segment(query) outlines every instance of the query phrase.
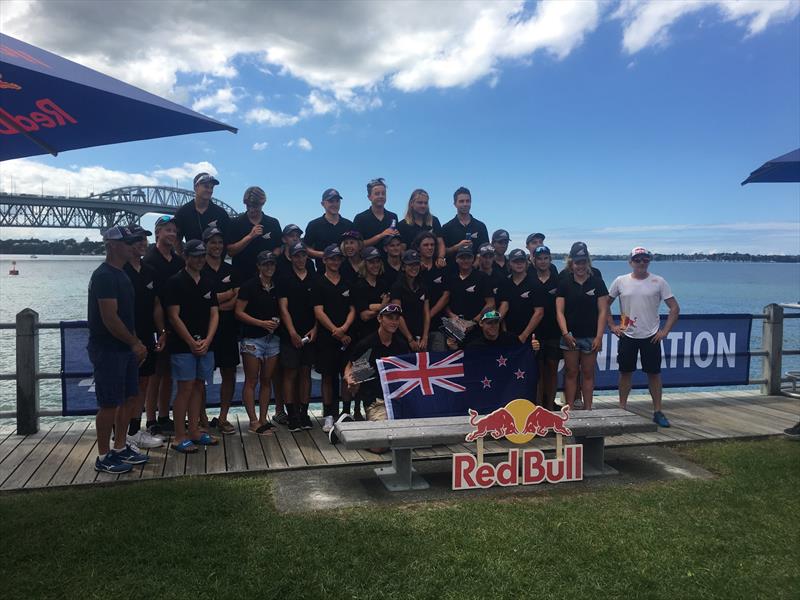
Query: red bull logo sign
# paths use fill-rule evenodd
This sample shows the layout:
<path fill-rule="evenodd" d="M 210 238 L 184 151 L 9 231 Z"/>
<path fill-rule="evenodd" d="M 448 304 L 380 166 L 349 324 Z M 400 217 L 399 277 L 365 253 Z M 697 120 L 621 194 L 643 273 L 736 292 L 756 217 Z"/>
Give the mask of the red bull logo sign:
<path fill-rule="evenodd" d="M 37 109 L 26 114 L 13 115 L 4 109 L 0 107 L 0 135 L 14 135 L 23 132 L 34 132 L 43 127 L 50 129 L 79 123 L 76 119 L 49 98 L 41 98 L 34 103 Z"/>
<path fill-rule="evenodd" d="M 569 409 L 566 405 L 560 412 L 552 412 L 523 399 L 517 399 L 485 416 L 478 415 L 476 411 L 469 409 L 470 425 L 474 428 L 465 438 L 466 442 L 479 441 L 478 456 L 468 453 L 457 453 L 453 455 L 452 490 L 486 488 L 494 486 L 533 485 L 545 482 L 556 483 L 583 480 L 583 446 L 578 444 L 565 446 L 562 453 L 558 452 L 556 458 L 547 459 L 543 451 L 538 449 L 513 449 L 509 451 L 507 460 L 495 465 L 482 462 L 482 442 L 487 435 L 494 439 L 506 438 L 513 443 L 523 444 L 538 436 L 544 436 L 551 431 L 561 435 L 573 435 L 566 424 L 569 418 Z M 558 446 L 560 451 L 560 436 Z"/>

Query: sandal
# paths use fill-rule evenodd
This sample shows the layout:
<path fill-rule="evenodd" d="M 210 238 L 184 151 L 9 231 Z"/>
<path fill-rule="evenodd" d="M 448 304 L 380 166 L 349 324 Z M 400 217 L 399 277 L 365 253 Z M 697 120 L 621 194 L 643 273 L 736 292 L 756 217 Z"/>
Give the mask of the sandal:
<path fill-rule="evenodd" d="M 266 421 L 265 423 L 257 428 L 254 433 L 261 435 L 272 435 L 273 431 L 275 427 L 270 421 Z"/>
<path fill-rule="evenodd" d="M 216 428 L 223 434 L 227 435 L 236 433 L 236 429 L 231 423 L 227 421 L 217 420 Z"/>
<path fill-rule="evenodd" d="M 191 442 L 198 445 L 207 446 L 214 446 L 219 444 L 219 440 L 205 432 L 196 440 L 191 440 Z"/>
<path fill-rule="evenodd" d="M 177 451 L 184 454 L 188 454 L 197 453 L 198 449 L 194 442 L 191 440 L 186 439 L 178 444 L 171 444 L 171 448 Z"/>

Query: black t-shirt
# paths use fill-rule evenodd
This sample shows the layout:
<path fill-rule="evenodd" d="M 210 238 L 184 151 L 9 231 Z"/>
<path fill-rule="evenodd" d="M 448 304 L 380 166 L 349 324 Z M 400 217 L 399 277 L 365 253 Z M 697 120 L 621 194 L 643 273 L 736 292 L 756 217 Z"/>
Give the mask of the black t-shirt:
<path fill-rule="evenodd" d="M 569 273 L 559 279 L 557 295 L 565 299 L 565 307 L 564 312 L 568 328 L 574 337 L 595 337 L 597 333 L 597 325 L 599 313 L 598 303 L 600 298 L 609 295 L 603 279 L 592 275 L 582 284 L 575 282 L 573 273 Z"/>
<path fill-rule="evenodd" d="M 492 268 L 493 272 L 498 272 L 505 276 L 509 275 L 510 273 L 509 260 L 508 262 L 507 258 L 502 266 L 496 262 L 496 259 L 492 264 Z"/>
<path fill-rule="evenodd" d="M 215 294 L 224 293 L 239 286 L 238 277 L 232 266 L 226 262 L 222 260 L 219 270 L 214 270 L 207 262 L 200 273 L 214 283 Z M 238 329 L 238 322 L 236 321 L 233 308 L 226 310 L 219 310 L 218 334 L 222 332 L 231 334 Z M 217 335 L 214 340 L 222 339 L 222 336 Z"/>
<path fill-rule="evenodd" d="M 393 285 L 397 281 L 403 278 L 402 263 L 401 263 L 396 270 L 385 258 L 384 261 L 384 272 L 383 276 L 389 286 Z"/>
<path fill-rule="evenodd" d="M 230 219 L 226 211 L 218 205 L 210 201 L 207 208 L 202 214 L 197 212 L 194 201 L 190 201 L 179 208 L 174 217 L 174 220 L 178 228 L 178 233 L 179 239 L 190 240 L 194 239 L 201 240 L 203 231 L 209 226 L 213 226 L 217 228 L 226 236 Z"/>
<path fill-rule="evenodd" d="M 432 231 L 437 238 L 442 237 L 442 227 L 437 217 L 432 216 L 432 223 L 430 226 L 424 225 L 417 225 L 416 223 L 408 224 L 403 218 L 398 222 L 397 227 L 402 241 L 406 244 L 407 248 L 411 248 L 412 244 L 418 235 L 425 231 Z"/>
<path fill-rule="evenodd" d="M 262 236 L 253 239 L 238 253 L 232 257 L 232 265 L 240 280 L 245 280 L 257 275 L 256 264 L 256 258 L 261 251 L 271 251 L 282 245 L 282 230 L 278 220 L 262 213 L 260 224 L 263 229 Z M 238 242 L 248 235 L 254 226 L 246 214 L 241 214 L 230 221 L 225 236 L 228 245 Z"/>
<path fill-rule="evenodd" d="M 318 276 L 308 271 L 304 279 L 300 279 L 293 269 L 289 275 L 280 279 L 277 283 L 277 298 L 287 298 L 287 308 L 297 334 L 302 338 L 314 327 L 316 320 L 314 313 L 313 292 Z"/>
<path fill-rule="evenodd" d="M 154 334 L 156 330 L 154 319 L 154 307 L 158 292 L 156 271 L 148 265 L 142 262 L 138 271 L 129 263 L 124 264 L 123 269 L 133 285 L 135 298 L 135 328 L 137 337 L 149 348 L 154 346 Z"/>
<path fill-rule="evenodd" d="M 538 296 L 544 307 L 544 317 L 535 331 L 537 338 L 541 340 L 550 340 L 560 338 L 560 330 L 557 322 L 556 315 L 555 301 L 557 296 L 559 280 L 557 274 L 550 273 L 547 281 L 541 282 L 535 272 L 530 276 L 535 287 Z"/>
<path fill-rule="evenodd" d="M 322 306 L 326 315 L 336 327 L 343 325 L 347 318 L 352 302 L 349 285 L 340 275 L 339 282 L 333 283 L 326 275 L 322 275 L 317 278 L 317 282 L 312 293 L 312 302 L 313 306 Z M 322 336 L 330 335 L 330 332 L 320 324 L 319 331 Z"/>
<path fill-rule="evenodd" d="M 377 332 L 369 335 L 350 347 L 350 362 L 358 359 L 368 350 L 372 350 L 368 361 L 371 366 L 376 369 L 376 378 L 361 384 L 355 397 L 363 402 L 365 407 L 371 405 L 376 398 L 384 399 L 379 377 L 377 375 L 376 359 L 381 358 L 406 354 L 410 352 L 409 345 L 398 330 L 392 337 L 390 343 L 387 347 L 381 342 Z"/>
<path fill-rule="evenodd" d="M 160 298 L 164 291 L 167 280 L 179 272 L 185 267 L 185 263 L 184 259 L 172 251 L 170 260 L 165 259 L 155 244 L 149 246 L 142 260 L 143 263 L 153 268 L 156 273 L 156 287 Z"/>
<path fill-rule="evenodd" d="M 469 276 L 464 279 L 457 273 L 451 274 L 447 280 L 447 288 L 450 293 L 449 306 L 453 313 L 461 316 L 465 319 L 470 320 L 478 316 L 486 302 L 486 298 L 493 296 L 488 277 L 483 273 L 474 269 Z"/>
<path fill-rule="evenodd" d="M 102 320 L 98 302 L 102 299 L 112 299 L 117 301 L 117 314 L 130 333 L 135 333 L 135 294 L 133 284 L 123 270 L 116 268 L 104 261 L 91 275 L 88 290 L 88 311 L 89 343 L 98 350 L 117 351 L 128 350 L 129 346 L 115 337 L 105 326 Z"/>
<path fill-rule="evenodd" d="M 463 347 L 467 348 L 472 347 L 498 347 L 517 346 L 521 344 L 517 335 L 507 331 L 500 331 L 497 339 L 492 341 L 484 337 L 483 332 L 479 327 L 475 327 L 467 336 L 464 341 Z"/>
<path fill-rule="evenodd" d="M 382 295 L 390 293 L 389 287 L 386 282 L 382 277 L 378 277 L 375 286 L 370 285 L 365 278 L 360 277 L 355 280 L 351 286 L 351 299 L 356 310 L 356 317 L 354 326 L 351 329 L 351 336 L 355 339 L 361 339 L 372 333 L 376 332 L 378 328 L 378 324 L 376 315 L 367 321 L 361 320 L 361 312 L 368 309 L 371 304 L 381 304 L 383 301 Z"/>
<path fill-rule="evenodd" d="M 284 252 L 279 255 L 276 261 L 276 270 L 273 279 L 278 280 L 289 275 L 293 272 L 293 265 L 291 261 Z M 310 273 L 315 274 L 317 273 L 315 263 L 312 259 L 308 258 L 306 260 L 306 268 Z"/>
<path fill-rule="evenodd" d="M 420 276 L 428 294 L 429 306 L 431 310 L 440 299 L 443 294 L 447 289 L 447 273 L 446 269 L 437 267 L 434 265 L 431 269 L 427 269 L 423 266 L 420 271 Z M 444 315 L 444 310 L 435 316 L 438 318 Z"/>
<path fill-rule="evenodd" d="M 489 286 L 493 295 L 496 299 L 501 289 L 505 284 L 507 278 L 507 274 L 502 272 L 502 270 L 493 270 L 488 274 L 484 273 L 487 277 L 489 281 Z"/>
<path fill-rule="evenodd" d="M 353 222 L 340 216 L 338 221 L 335 225 L 329 222 L 324 215 L 309 222 L 306 228 L 304 238 L 304 243 L 309 247 L 317 251 L 322 251 L 330 244 L 339 244 L 341 240 L 341 236 L 346 232 L 354 229 Z M 316 259 L 317 272 L 324 272 L 324 265 L 321 259 Z"/>
<path fill-rule="evenodd" d="M 382 220 L 378 220 L 370 208 L 356 215 L 353 221 L 354 228 L 362 234 L 364 241 L 378 234 L 391 227 L 392 221 L 394 221 L 396 227 L 398 219 L 396 214 L 388 210 L 384 210 L 384 216 Z M 382 245 L 380 241 L 374 245 L 385 255 Z"/>
<path fill-rule="evenodd" d="M 544 302 L 538 291 L 539 287 L 532 276 L 527 274 L 519 284 L 515 284 L 511 277 L 505 279 L 503 286 L 499 293 L 498 300 L 508 302 L 509 308 L 504 321 L 508 331 L 518 336 L 528 325 L 536 307 L 543 306 Z"/>
<path fill-rule="evenodd" d="M 392 285 L 390 295 L 392 300 L 399 300 L 403 309 L 403 315 L 407 326 L 412 335 L 416 337 L 421 337 L 423 333 L 424 321 L 424 305 L 427 298 L 427 294 L 424 285 L 420 283 L 417 288 L 412 290 L 408 286 L 404 277 L 399 279 Z"/>
<path fill-rule="evenodd" d="M 201 273 L 199 280 L 195 282 L 191 275 L 185 269 L 170 278 L 167 282 L 164 293 L 164 305 L 165 311 L 171 306 L 179 306 L 179 317 L 186 327 L 191 336 L 203 338 L 207 336 L 210 317 L 210 309 L 218 305 L 216 294 L 216 286 L 213 280 Z M 184 353 L 191 353 L 190 348 L 178 334 L 168 336 L 168 349 L 171 354 Z"/>
<path fill-rule="evenodd" d="M 594 277 L 602 279 L 602 274 L 600 270 L 594 267 L 591 267 L 591 272 Z M 562 279 L 571 274 L 566 268 L 561 271 L 558 274 L 559 279 Z M 551 270 L 555 268 L 551 264 Z"/>
<path fill-rule="evenodd" d="M 353 265 L 348 258 L 344 258 L 344 259 L 340 267 L 340 276 L 349 284 L 347 285 L 351 285 L 356 281 L 359 276 L 358 270 Z M 320 274 L 324 273 L 324 264 L 322 268 L 319 272 Z"/>
<path fill-rule="evenodd" d="M 452 219 L 443 225 L 442 230 L 442 235 L 447 249 L 469 237 L 472 241 L 473 245 L 473 253 L 477 256 L 481 245 L 489 242 L 489 238 L 487 229 L 484 223 L 473 217 L 467 226 L 462 225 L 457 216 Z"/>
<path fill-rule="evenodd" d="M 276 288 L 273 282 L 268 289 L 265 289 L 259 277 L 255 276 L 242 284 L 239 290 L 238 299 L 247 302 L 244 313 L 256 319 L 268 321 L 274 318 L 279 318 L 279 314 Z M 267 330 L 260 327 L 242 323 L 242 336 L 246 338 L 256 338 L 263 337 L 269 334 Z"/>

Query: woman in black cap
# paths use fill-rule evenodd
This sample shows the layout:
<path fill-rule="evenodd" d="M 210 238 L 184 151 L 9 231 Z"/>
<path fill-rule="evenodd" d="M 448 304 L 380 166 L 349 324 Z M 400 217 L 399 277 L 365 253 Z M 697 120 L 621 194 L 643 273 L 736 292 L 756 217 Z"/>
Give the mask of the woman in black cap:
<path fill-rule="evenodd" d="M 569 259 L 572 270 L 561 277 L 558 286 L 556 302 L 557 321 L 562 335 L 560 346 L 563 352 L 565 365 L 564 392 L 568 406 L 573 409 L 577 390 L 579 373 L 581 378 L 581 391 L 585 409 L 591 410 L 597 353 L 602 349 L 603 334 L 605 329 L 608 307 L 605 297 L 609 295 L 604 280 L 592 272 L 588 250 L 583 242 L 576 242 L 571 248 Z"/>
<path fill-rule="evenodd" d="M 340 249 L 344 258 L 340 271 L 341 275 L 348 284 L 354 282 L 358 275 L 359 269 L 362 262 L 361 252 L 364 246 L 362 234 L 356 230 L 351 230 L 344 233 L 341 237 Z"/>
<path fill-rule="evenodd" d="M 400 331 L 406 338 L 412 351 L 417 352 L 423 352 L 427 349 L 430 324 L 430 316 L 429 303 L 426 290 L 420 276 L 420 256 L 416 250 L 407 250 L 402 254 L 403 274 L 391 287 L 391 302 L 402 307 L 403 311 L 400 326 Z"/>
<path fill-rule="evenodd" d="M 277 332 L 280 323 L 278 301 L 274 281 L 277 257 L 269 250 L 260 252 L 257 258 L 258 275 L 250 279 L 241 286 L 236 303 L 235 314 L 242 327 L 242 339 L 239 346 L 241 351 L 245 378 L 242 394 L 243 402 L 249 418 L 249 432 L 268 436 L 274 428 L 268 417 L 272 379 L 279 360 L 280 342 Z M 235 433 L 235 428 L 220 416 L 219 429 L 224 433 Z M 255 410 L 255 388 L 259 384 L 259 415 Z"/>

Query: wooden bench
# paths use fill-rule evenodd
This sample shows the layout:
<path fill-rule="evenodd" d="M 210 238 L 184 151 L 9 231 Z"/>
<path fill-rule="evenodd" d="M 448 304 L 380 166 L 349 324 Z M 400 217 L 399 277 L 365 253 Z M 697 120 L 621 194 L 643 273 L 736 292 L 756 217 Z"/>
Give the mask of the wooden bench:
<path fill-rule="evenodd" d="M 392 452 L 392 466 L 375 468 L 376 473 L 389 491 L 397 491 L 427 489 L 430 485 L 412 468 L 412 449 L 445 444 L 464 443 L 466 435 L 473 430 L 468 416 L 369 422 L 343 422 L 335 425 L 335 432 L 343 446 L 350 449 L 367 448 L 389 448 Z M 585 476 L 612 474 L 617 472 L 604 463 L 604 437 L 628 433 L 652 432 L 657 430 L 656 424 L 627 410 L 617 408 L 573 412 L 567 424 L 572 431 L 576 443 L 583 445 L 584 471 Z"/>

